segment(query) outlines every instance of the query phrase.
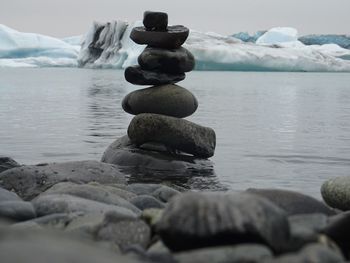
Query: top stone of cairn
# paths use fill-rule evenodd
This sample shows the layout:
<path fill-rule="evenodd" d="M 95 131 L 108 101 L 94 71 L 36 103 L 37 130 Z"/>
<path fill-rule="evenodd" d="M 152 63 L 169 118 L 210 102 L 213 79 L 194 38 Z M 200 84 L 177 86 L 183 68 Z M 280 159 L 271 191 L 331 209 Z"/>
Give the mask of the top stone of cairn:
<path fill-rule="evenodd" d="M 147 31 L 165 31 L 167 30 L 168 22 L 168 17 L 167 13 L 161 12 L 146 11 L 144 14 L 143 23 Z"/>

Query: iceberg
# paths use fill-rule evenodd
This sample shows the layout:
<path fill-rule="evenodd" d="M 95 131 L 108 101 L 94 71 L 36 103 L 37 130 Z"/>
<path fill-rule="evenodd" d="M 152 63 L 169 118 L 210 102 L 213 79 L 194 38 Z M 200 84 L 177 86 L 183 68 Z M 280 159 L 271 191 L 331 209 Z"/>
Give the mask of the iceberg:
<path fill-rule="evenodd" d="M 269 30 L 261 36 L 256 40 L 256 44 L 263 45 L 273 45 L 288 42 L 293 42 L 298 41 L 298 32 L 295 28 L 285 27 L 277 27 Z"/>
<path fill-rule="evenodd" d="M 136 64 L 137 58 L 144 48 L 145 46 L 138 45 L 131 40 L 129 36 L 133 27 L 140 25 L 139 21 L 130 26 L 125 21 L 113 21 L 108 23 L 102 23 L 94 22 L 84 38 L 78 58 L 78 63 L 80 67 L 99 68 L 124 68 L 130 65 Z"/>
<path fill-rule="evenodd" d="M 231 36 L 225 36 L 215 33 L 204 33 L 192 30 L 184 45 L 196 58 L 196 70 L 221 70 L 244 71 L 291 71 L 314 72 L 350 72 L 350 51 L 334 44 L 321 45 L 305 45 L 297 39 L 297 30 L 289 28 L 274 28 L 265 33 L 257 40 L 260 44 L 245 42 Z M 141 25 L 140 21 L 130 24 L 123 21 L 114 21 L 107 23 L 94 22 L 88 31 L 84 36 L 76 36 L 60 39 L 38 34 L 22 33 L 0 24 L 0 67 L 74 67 L 99 68 L 124 68 L 137 64 L 137 58 L 146 46 L 135 44 L 129 37 L 133 27 Z"/>
<path fill-rule="evenodd" d="M 77 65 L 76 60 L 80 47 L 74 46 L 55 38 L 39 34 L 19 32 L 6 26 L 0 24 L 0 66 L 12 66 L 14 67 L 19 66 L 23 67 L 46 66 L 68 66 Z"/>
<path fill-rule="evenodd" d="M 259 37 L 260 37 L 267 32 L 265 31 L 257 31 L 255 34 L 251 35 L 250 36 L 248 32 L 242 32 L 236 33 L 232 35 L 231 36 L 237 39 L 239 39 L 243 41 L 244 42 L 248 42 L 255 43 Z"/>
<path fill-rule="evenodd" d="M 326 35 L 308 35 L 300 37 L 299 39 L 303 44 L 308 45 L 316 45 L 335 44 L 346 49 L 350 49 L 350 35 L 335 35 L 330 34 Z"/>

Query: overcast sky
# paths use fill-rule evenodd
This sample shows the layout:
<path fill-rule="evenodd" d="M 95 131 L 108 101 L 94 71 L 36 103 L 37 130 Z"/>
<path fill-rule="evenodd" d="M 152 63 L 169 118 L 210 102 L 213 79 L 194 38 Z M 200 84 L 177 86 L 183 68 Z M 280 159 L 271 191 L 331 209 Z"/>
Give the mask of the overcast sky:
<path fill-rule="evenodd" d="M 86 32 L 93 20 L 101 21 L 120 20 L 132 21 L 141 20 L 145 10 L 166 11 L 169 15 L 169 23 L 174 24 L 182 24 L 192 29 L 203 31 L 211 31 L 226 35 L 236 32 L 243 31 L 253 32 L 277 26 L 289 26 L 297 28 L 300 34 L 317 33 L 341 33 L 350 34 L 350 0 L 217 0 L 213 1 L 205 0 L 175 0 L 171 1 L 163 0 L 51 0 L 1 0 L 0 15 L 0 23 L 16 29 L 20 31 L 41 33 L 61 37 L 82 34 Z"/>

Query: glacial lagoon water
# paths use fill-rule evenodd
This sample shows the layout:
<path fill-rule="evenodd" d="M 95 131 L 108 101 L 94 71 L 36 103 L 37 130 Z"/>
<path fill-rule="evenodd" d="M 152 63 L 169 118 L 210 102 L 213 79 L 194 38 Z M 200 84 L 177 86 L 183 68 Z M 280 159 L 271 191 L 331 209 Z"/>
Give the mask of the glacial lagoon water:
<path fill-rule="evenodd" d="M 323 181 L 334 176 L 350 176 L 350 73 L 279 73 L 257 72 L 191 72 L 180 85 L 192 91 L 198 99 L 199 107 L 196 113 L 188 119 L 200 124 L 214 128 L 217 135 L 217 144 L 216 153 L 212 160 L 212 167 L 205 173 L 194 173 L 193 177 L 181 180 L 180 176 L 169 178 L 194 189 L 222 189 L 243 190 L 250 187 L 269 188 L 282 188 L 300 191 L 320 198 L 319 190 Z M 99 70 L 54 68 L 38 69 L 18 69 L 2 68 L 0 72 L 0 155 L 10 156 L 21 163 L 30 164 L 46 162 L 91 159 L 99 160 L 107 146 L 115 139 L 124 135 L 132 116 L 124 112 L 121 107 L 121 101 L 126 94 L 137 88 L 124 81 L 123 70 Z M 156 180 L 150 176 L 149 181 Z"/>

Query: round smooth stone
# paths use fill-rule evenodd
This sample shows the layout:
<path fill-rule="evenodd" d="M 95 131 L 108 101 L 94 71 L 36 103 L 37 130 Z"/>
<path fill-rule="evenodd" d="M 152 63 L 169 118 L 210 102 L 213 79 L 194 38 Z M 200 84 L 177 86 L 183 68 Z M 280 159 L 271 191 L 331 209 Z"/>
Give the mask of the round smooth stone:
<path fill-rule="evenodd" d="M 167 30 L 168 22 L 168 14 L 163 12 L 159 12 L 148 11 L 144 12 L 144 14 L 143 23 L 146 29 L 152 31 L 165 31 Z"/>
<path fill-rule="evenodd" d="M 170 49 L 179 48 L 186 40 L 189 34 L 189 29 L 185 27 L 180 25 L 174 26 L 169 26 L 167 31 L 149 31 L 144 27 L 137 27 L 133 28 L 132 33 L 131 31 L 130 37 L 135 43 L 143 45 L 148 45 L 154 47 L 165 48 Z"/>
<path fill-rule="evenodd" d="M 135 85 L 156 85 L 171 84 L 176 83 L 185 79 L 185 75 L 184 73 L 172 74 L 162 72 L 150 71 L 142 69 L 138 66 L 127 67 L 124 73 L 125 79 L 129 82 Z"/>
<path fill-rule="evenodd" d="M 350 209 L 350 176 L 346 176 L 342 177 L 337 177 L 330 179 L 323 183 L 322 187 L 321 188 L 321 193 L 324 200 L 330 207 L 339 209 L 345 211 L 349 211 Z"/>
<path fill-rule="evenodd" d="M 165 72 L 170 73 L 179 73 L 188 72 L 193 70 L 195 65 L 195 59 L 193 55 L 186 49 L 182 47 L 178 49 L 163 49 L 159 48 L 147 47 L 141 54 L 138 58 L 138 62 L 142 69 L 149 70 L 153 70 Z"/>
<path fill-rule="evenodd" d="M 214 155 L 216 143 L 216 136 L 214 130 L 210 128 L 201 126 L 186 120 L 157 114 L 143 113 L 134 117 L 128 128 L 128 135 L 132 143 L 139 145 L 150 142 L 165 144 L 164 145 L 175 150 L 179 150 L 197 157 L 208 158 Z"/>
<path fill-rule="evenodd" d="M 180 118 L 184 118 L 189 116 L 193 114 L 196 110 L 198 106 L 198 101 L 192 93 L 185 89 L 179 86 L 170 84 L 166 85 L 152 87 L 134 91 L 130 93 L 123 99 L 122 106 L 125 111 L 131 114 L 136 115 L 142 113 L 153 113 L 176 117 Z"/>

